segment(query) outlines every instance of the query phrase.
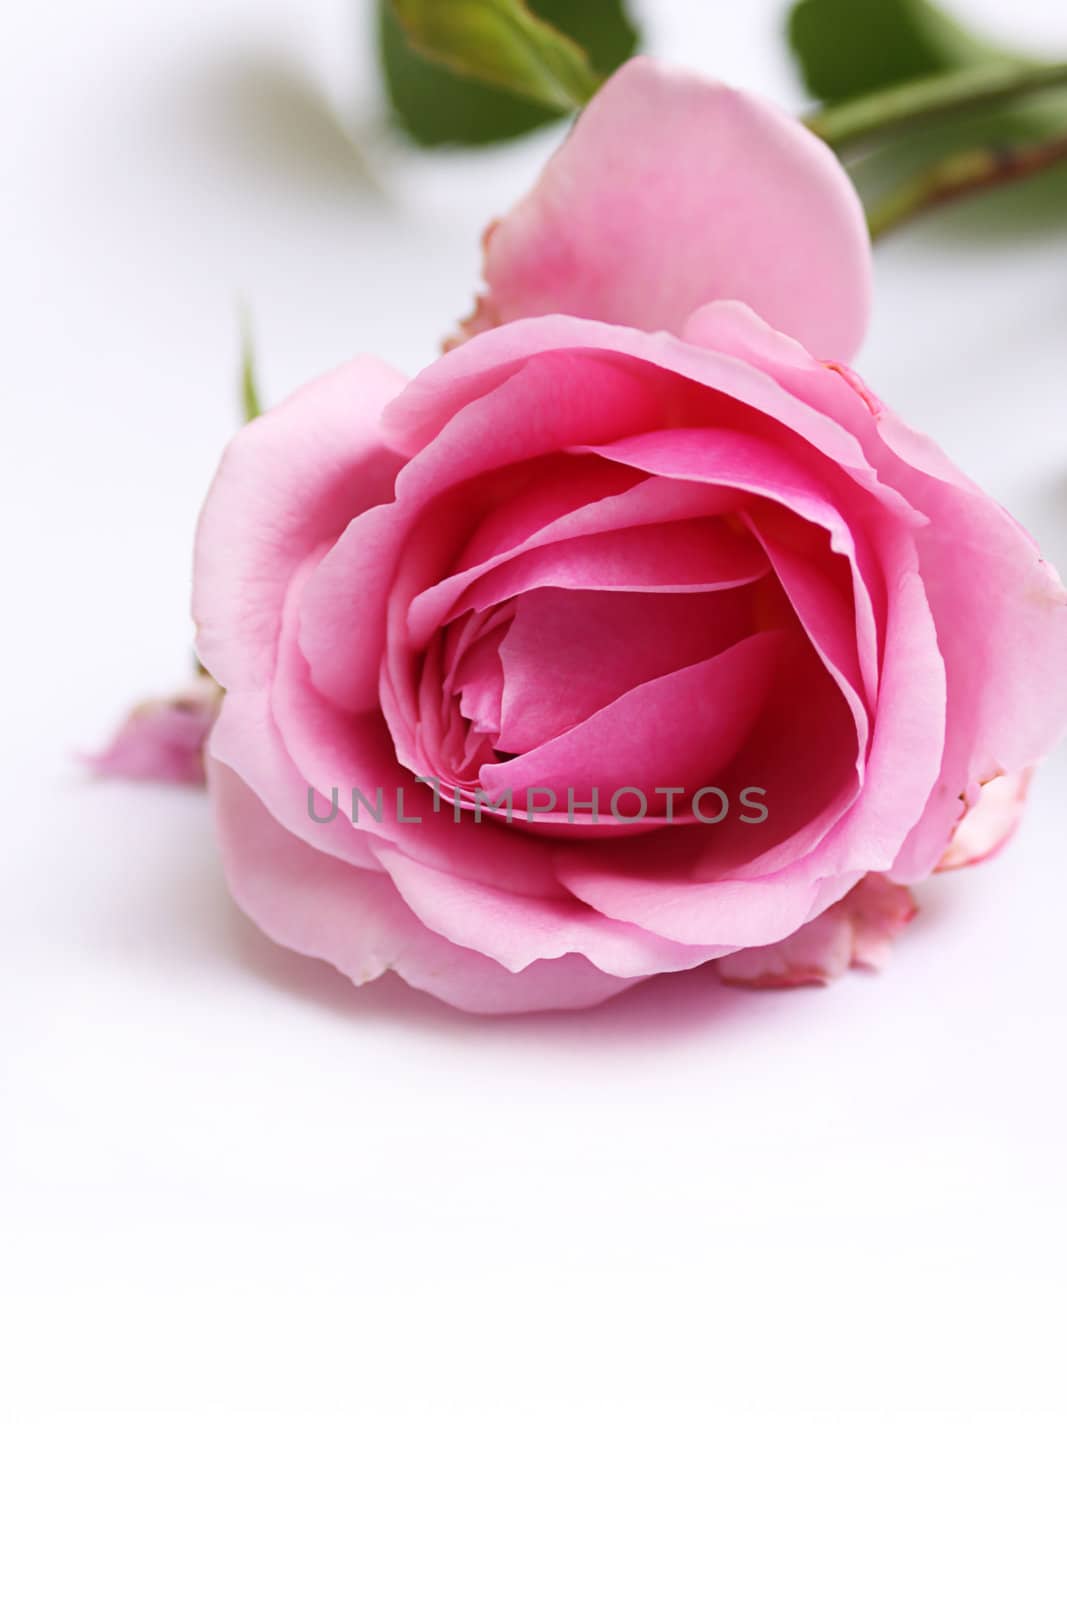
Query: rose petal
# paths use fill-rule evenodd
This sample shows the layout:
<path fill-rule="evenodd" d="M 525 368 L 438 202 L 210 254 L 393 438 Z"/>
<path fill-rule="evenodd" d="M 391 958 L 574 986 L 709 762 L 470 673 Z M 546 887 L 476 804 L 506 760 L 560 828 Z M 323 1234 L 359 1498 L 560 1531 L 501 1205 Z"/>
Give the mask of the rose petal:
<path fill-rule="evenodd" d="M 925 516 L 909 511 L 899 495 L 889 489 L 880 501 L 882 570 L 879 581 L 886 594 L 885 634 L 882 643 L 884 664 L 870 752 L 868 777 L 859 805 L 828 834 L 811 869 L 828 879 L 856 868 L 889 870 L 929 799 L 945 747 L 945 668 L 930 606 L 919 575 L 917 541 L 926 528 Z M 831 532 L 830 547 L 844 553 L 853 547 L 844 520 L 821 484 L 788 455 L 759 438 L 736 437 L 729 430 L 681 428 L 596 446 L 596 453 L 626 465 L 760 492 Z M 861 617 L 869 638 L 875 618 L 870 606 Z M 868 488 L 865 471 L 857 477 Z"/>
<path fill-rule="evenodd" d="M 947 677 L 947 730 L 940 775 L 923 815 L 892 868 L 902 882 L 918 881 L 937 867 L 966 808 L 977 803 L 981 785 L 1004 773 L 1020 773 L 1047 753 L 1067 725 L 1067 595 L 1055 571 L 1015 520 L 955 467 L 933 443 L 886 410 L 853 375 L 815 361 L 799 344 L 765 325 L 744 306 L 702 308 L 687 327 L 687 336 L 756 362 L 794 398 L 816 408 L 853 437 L 883 481 L 921 513 L 913 532 L 919 571 Z"/>
<path fill-rule="evenodd" d="M 714 657 L 642 683 L 572 728 L 512 761 L 481 767 L 479 782 L 494 802 L 510 789 L 521 807 L 528 788 L 541 786 L 553 789 L 565 811 L 568 788 L 584 801 L 596 787 L 606 811 L 615 791 L 627 786 L 643 791 L 651 815 L 659 810 L 656 785 L 673 785 L 688 790 L 712 783 L 743 743 L 757 717 L 783 655 L 785 636 L 777 630 L 752 635 Z M 626 809 L 633 810 L 639 803 L 631 797 Z"/>
<path fill-rule="evenodd" d="M 386 598 L 401 617 L 413 597 L 448 570 L 470 535 L 478 501 L 474 478 L 486 494 L 489 475 L 553 451 L 576 438 L 595 441 L 635 425 L 648 426 L 660 402 L 655 380 L 645 384 L 636 373 L 604 361 L 591 365 L 582 353 L 563 349 L 513 372 L 504 383 L 466 405 L 397 476 L 395 502 L 368 511 L 337 534 L 305 596 L 300 640 L 317 688 L 340 706 L 359 711 L 376 703 L 378 678 L 386 635 Z M 408 594 L 402 611 L 397 596 Z M 449 500 L 448 491 L 458 488 L 458 495 Z"/>
<path fill-rule="evenodd" d="M 292 574 L 313 548 L 334 544 L 354 516 L 390 496 L 400 459 L 384 446 L 377 428 L 384 404 L 405 387 L 402 376 L 371 356 L 361 356 L 300 389 L 242 429 L 227 447 L 204 505 L 197 530 L 193 601 L 198 655 L 225 690 L 265 683 L 271 674 L 285 592 Z M 368 577 L 367 605 L 374 605 L 373 584 Z"/>
<path fill-rule="evenodd" d="M 684 594 L 700 591 L 728 590 L 758 581 L 770 568 L 759 543 L 723 519 L 701 517 L 599 533 L 595 538 L 571 538 L 528 550 L 474 582 L 461 597 L 450 616 L 467 606 L 483 609 L 509 597 L 542 588 L 596 591 Z"/>
<path fill-rule="evenodd" d="M 590 448 L 600 457 L 663 477 L 705 484 L 775 501 L 805 520 L 827 530 L 829 549 L 849 563 L 855 619 L 855 637 L 851 654 L 858 654 L 860 671 L 852 676 L 872 704 L 877 692 L 878 618 L 884 611 L 884 576 L 860 564 L 854 528 L 890 516 L 908 526 L 919 521 L 896 496 L 861 494 L 837 468 L 787 435 L 777 439 L 764 438 L 750 430 L 746 432 L 721 426 L 709 428 L 679 427 L 666 429 Z"/>
<path fill-rule="evenodd" d="M 412 776 L 426 767 L 402 767 L 380 712 L 346 713 L 316 691 L 297 638 L 304 579 L 302 572 L 290 587 L 283 618 L 278 667 L 265 713 L 257 724 L 253 714 L 260 709 L 250 695 L 248 711 L 221 719 L 210 748 L 243 776 L 269 736 L 285 753 L 271 774 L 253 785 L 274 813 L 288 824 L 291 813 L 306 814 L 307 787 L 326 797 L 337 787 L 345 808 L 355 788 L 369 801 L 358 809 L 358 831 L 393 843 L 397 848 L 463 875 L 509 888 L 513 893 L 566 897 L 543 850 L 517 828 L 468 828 L 454 822 L 452 808 Z M 370 811 L 380 787 L 383 801 L 380 821 Z M 396 807 L 397 788 L 402 788 L 402 819 Z M 307 565 L 309 576 L 314 569 L 314 556 Z"/>
<path fill-rule="evenodd" d="M 408 608 L 408 641 L 412 649 L 423 648 L 436 628 L 472 605 L 488 605 L 522 590 L 528 562 L 554 559 L 556 545 L 568 544 L 572 555 L 557 557 L 580 568 L 583 561 L 595 561 L 595 552 L 578 552 L 579 543 L 589 536 L 631 535 L 646 548 L 652 547 L 661 526 L 671 536 L 679 523 L 706 529 L 707 521 L 735 508 L 739 496 L 709 486 L 641 476 L 629 469 L 592 457 L 555 456 L 548 478 L 553 479 L 580 462 L 585 467 L 595 462 L 598 470 L 626 474 L 626 481 L 553 516 L 540 495 L 517 494 L 515 500 L 487 517 L 462 555 L 463 566 L 418 593 Z M 712 555 L 692 569 L 706 579 L 725 575 L 723 565 Z M 729 569 L 729 575 L 739 577 L 741 562 Z"/>
<path fill-rule="evenodd" d="M 956 828 L 949 846 L 934 870 L 941 872 L 982 863 L 999 853 L 1014 835 L 1023 817 L 1029 785 L 1033 775 L 1033 768 L 1019 773 L 1002 775 L 981 785 L 977 802 L 966 813 Z"/>
<path fill-rule="evenodd" d="M 847 362 L 863 340 L 870 303 L 870 249 L 863 212 L 852 184 L 831 151 L 795 119 L 747 93 L 639 57 L 622 67 L 591 101 L 529 195 L 487 234 L 484 273 L 488 291 L 480 303 L 476 328 L 556 311 L 652 330 L 681 331 L 689 314 L 708 300 L 738 298 L 822 356 Z"/>
<path fill-rule="evenodd" d="M 839 872 L 821 884 L 810 862 L 813 851 L 855 804 L 858 788 L 855 723 L 836 685 L 807 641 L 788 664 L 790 695 L 773 695 L 763 718 L 718 782 L 734 803 L 720 825 L 669 829 L 643 842 L 640 852 L 603 841 L 585 849 L 572 842 L 555 854 L 558 878 L 576 895 L 606 915 L 631 922 L 672 940 L 737 947 L 767 944 L 786 937 L 848 891 L 862 875 L 862 870 Z M 760 822 L 743 819 L 742 792 L 753 785 L 763 792 L 769 815 Z M 799 838 L 795 855 L 783 847 Z"/>
<path fill-rule="evenodd" d="M 204 784 L 204 747 L 218 712 L 221 697 L 218 685 L 209 678 L 202 678 L 185 692 L 169 699 L 148 700 L 134 707 L 105 749 L 82 758 L 97 776 L 197 785 Z"/>
<path fill-rule="evenodd" d="M 377 855 L 407 904 L 427 927 L 456 944 L 484 952 L 513 972 L 528 970 L 533 963 L 581 954 L 599 970 L 615 976 L 633 979 L 661 972 L 689 970 L 722 953 L 715 947 L 677 944 L 599 915 L 576 899 L 565 903 L 524 898 L 521 917 L 516 915 L 515 898 L 507 892 L 436 870 L 397 851 L 375 846 Z"/>
<path fill-rule="evenodd" d="M 275 821 L 249 788 L 228 767 L 209 760 L 208 768 L 224 869 L 233 899 L 270 939 L 298 953 L 327 960 L 358 986 L 394 969 L 412 986 L 438 996 L 461 1009 L 488 1014 L 588 1007 L 624 990 L 637 980 L 607 975 L 577 954 L 534 963 L 520 972 L 511 972 L 498 962 L 434 933 L 410 911 L 386 873 L 363 870 L 307 845 Z"/>
<path fill-rule="evenodd" d="M 1020 772 L 1046 754 L 1067 726 L 1067 591 L 1027 534 L 1002 508 L 959 474 L 929 442 L 887 414 L 875 423 L 886 448 L 886 475 L 895 470 L 910 497 L 930 516 L 930 525 L 917 539 L 922 580 L 936 625 L 948 683 L 948 714 L 943 763 L 930 803 L 894 867 L 894 876 L 906 882 L 923 877 L 938 864 L 964 804 L 975 805 L 981 784 L 1004 773 Z"/>
<path fill-rule="evenodd" d="M 839 901 L 789 937 L 773 945 L 741 950 L 720 959 L 715 966 L 719 977 L 727 984 L 760 988 L 782 988 L 829 983 L 854 966 L 877 970 L 885 964 L 896 936 L 916 914 L 917 906 L 908 891 L 879 874 L 869 874 Z"/>
<path fill-rule="evenodd" d="M 532 435 L 547 441 L 556 435 L 555 448 L 579 441 L 574 428 L 554 426 L 561 405 L 584 422 L 588 443 L 603 420 L 602 386 L 609 394 L 618 385 L 597 375 L 606 366 L 631 379 L 630 393 L 618 396 L 634 415 L 643 409 L 649 421 L 620 427 L 621 403 L 597 436 L 604 441 L 646 429 L 686 425 L 686 411 L 719 394 L 782 424 L 832 462 L 844 465 L 873 492 L 881 492 L 878 478 L 849 429 L 794 394 L 757 366 L 686 339 L 578 317 L 552 314 L 509 323 L 459 346 L 426 368 L 387 406 L 381 422 L 387 442 L 403 455 L 414 455 L 435 439 L 462 410 L 500 390 L 506 382 L 533 360 L 552 360 L 556 372 L 541 389 L 543 412 L 532 419 Z M 475 419 L 479 447 L 496 457 L 496 440 L 485 424 L 492 419 L 484 412 Z M 594 403 L 582 412 L 579 395 L 571 395 L 571 385 L 592 389 Z M 582 358 L 567 371 L 555 362 L 563 354 Z M 515 427 L 514 421 L 505 439 L 508 460 Z M 706 427 L 707 416 L 695 419 Z M 765 326 L 753 315 L 755 327 Z M 680 386 L 672 378 L 689 380 Z M 560 387 L 569 375 L 570 386 Z"/>
<path fill-rule="evenodd" d="M 504 677 L 498 747 L 518 755 L 529 751 L 560 735 L 640 684 L 716 656 L 756 630 L 751 589 L 691 594 L 610 593 L 548 588 L 533 590 L 519 598 L 512 623 L 499 649 Z"/>

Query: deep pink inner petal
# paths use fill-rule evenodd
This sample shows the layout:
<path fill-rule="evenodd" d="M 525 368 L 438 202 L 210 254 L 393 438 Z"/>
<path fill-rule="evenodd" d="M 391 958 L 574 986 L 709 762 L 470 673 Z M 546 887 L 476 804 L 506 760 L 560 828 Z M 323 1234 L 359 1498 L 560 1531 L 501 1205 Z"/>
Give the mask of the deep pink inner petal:
<path fill-rule="evenodd" d="M 515 618 L 500 647 L 503 675 L 500 733 L 501 748 L 512 753 L 528 752 L 565 731 L 639 684 L 715 656 L 754 630 L 754 599 L 751 585 L 722 593 L 674 594 L 617 593 L 543 588 L 521 595 L 515 605 Z"/>
<path fill-rule="evenodd" d="M 411 648 L 423 648 L 436 627 L 476 602 L 467 600 L 467 592 L 489 574 L 498 573 L 499 596 L 516 593 L 523 587 L 521 562 L 534 552 L 547 551 L 563 541 L 574 547 L 586 537 L 665 528 L 695 519 L 716 518 L 737 508 L 741 500 L 737 493 L 700 484 L 648 478 L 633 469 L 591 457 L 574 458 L 558 453 L 528 465 L 520 474 L 513 472 L 480 520 L 477 499 L 467 510 L 476 530 L 456 555 L 444 578 L 438 575 L 412 598 L 407 615 L 407 641 Z M 545 522 L 536 520 L 545 508 L 544 496 L 531 485 L 531 476 L 552 480 L 558 472 L 569 478 L 579 460 L 587 468 L 595 461 L 598 473 L 584 485 L 598 491 L 593 497 Z M 507 575 L 514 567 L 517 577 L 513 588 Z M 657 536 L 651 530 L 646 537 L 651 543 Z M 591 551 L 588 560 L 596 562 L 596 553 Z"/>
<path fill-rule="evenodd" d="M 598 456 L 654 474 L 736 490 L 784 506 L 808 522 L 827 530 L 830 550 L 844 557 L 849 566 L 862 692 L 870 705 L 876 699 L 881 653 L 879 639 L 885 627 L 886 592 L 884 575 L 872 551 L 870 531 L 875 522 L 884 526 L 898 520 L 909 526 L 916 520 L 894 493 L 868 476 L 861 485 L 803 441 L 761 418 L 755 428 L 747 426 L 677 427 L 589 448 Z"/>
<path fill-rule="evenodd" d="M 717 656 L 643 682 L 569 730 L 510 762 L 483 765 L 478 780 L 493 801 L 510 789 L 519 801 L 529 787 L 542 786 L 554 790 L 565 806 L 569 788 L 577 799 L 590 800 L 593 787 L 602 791 L 605 806 L 614 792 L 626 786 L 643 792 L 650 811 L 664 812 L 663 800 L 655 798 L 656 787 L 673 786 L 687 791 L 713 782 L 747 738 L 772 685 L 775 669 L 782 657 L 785 634 L 775 630 L 749 636 Z"/>
<path fill-rule="evenodd" d="M 463 593 L 452 614 L 470 606 L 480 611 L 510 596 L 541 588 L 680 593 L 730 588 L 755 581 L 770 568 L 760 544 L 749 537 L 734 519 L 699 517 L 643 527 L 629 527 L 597 534 L 595 538 L 564 539 L 523 553 L 474 582 Z"/>
<path fill-rule="evenodd" d="M 504 672 L 501 657 L 501 645 L 510 625 L 506 620 L 477 641 L 464 655 L 450 686 L 457 695 L 461 713 L 477 731 L 491 735 L 494 743 L 499 743 L 502 715 L 501 707 L 504 689 Z"/>
<path fill-rule="evenodd" d="M 859 769 L 862 774 L 871 722 L 863 697 L 851 584 L 846 561 L 828 551 L 826 533 L 772 504 L 761 504 L 744 514 L 744 519 L 762 541 L 790 603 L 828 672 L 837 684 L 856 721 Z"/>

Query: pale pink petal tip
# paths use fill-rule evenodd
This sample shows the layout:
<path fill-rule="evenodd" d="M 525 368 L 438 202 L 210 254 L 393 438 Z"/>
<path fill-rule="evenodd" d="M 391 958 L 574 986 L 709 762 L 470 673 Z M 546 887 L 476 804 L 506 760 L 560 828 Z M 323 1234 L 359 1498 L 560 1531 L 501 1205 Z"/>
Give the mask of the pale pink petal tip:
<path fill-rule="evenodd" d="M 942 872 L 978 864 L 993 857 L 1010 841 L 1021 822 L 1033 769 L 1029 767 L 1018 773 L 1001 775 L 983 784 L 977 802 L 966 813 L 957 826 L 947 850 L 934 870 Z"/>
<path fill-rule="evenodd" d="M 895 938 L 919 909 L 908 890 L 879 874 L 868 874 L 840 901 L 783 941 L 772 945 L 741 950 L 716 962 L 719 977 L 728 984 L 758 988 L 786 988 L 804 985 L 824 985 L 843 975 L 851 967 L 880 970 L 888 959 Z"/>
<path fill-rule="evenodd" d="M 181 694 L 165 699 L 155 699 L 140 703 L 132 709 L 106 748 L 82 758 L 96 776 L 202 786 L 205 780 L 203 750 L 221 701 L 221 691 L 216 683 L 206 676 Z"/>

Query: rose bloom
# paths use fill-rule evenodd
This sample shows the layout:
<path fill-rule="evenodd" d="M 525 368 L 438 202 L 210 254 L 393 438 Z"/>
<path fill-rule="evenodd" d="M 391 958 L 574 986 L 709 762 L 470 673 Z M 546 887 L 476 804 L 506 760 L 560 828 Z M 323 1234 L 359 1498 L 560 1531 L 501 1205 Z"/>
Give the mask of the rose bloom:
<path fill-rule="evenodd" d="M 868 318 L 870 255 L 860 202 L 834 156 L 798 123 L 747 95 L 638 59 L 616 74 L 586 109 L 530 194 L 486 236 L 485 290 L 460 342 L 412 381 L 364 356 L 313 382 L 244 429 L 227 449 L 199 524 L 194 605 L 201 660 L 226 691 L 207 761 L 225 873 L 237 902 L 271 938 L 364 982 L 388 970 L 462 1008 L 490 1012 L 590 1005 L 651 975 L 715 962 L 721 977 L 753 984 L 820 981 L 854 963 L 874 965 L 914 908 L 906 885 L 995 850 L 1019 814 L 1024 774 L 1067 721 L 1067 596 L 1022 529 L 848 371 Z M 721 823 L 701 823 L 689 802 L 709 785 L 730 799 Z M 736 799 L 747 786 L 764 794 L 759 824 Z M 514 817 L 487 809 L 512 794 Z"/>

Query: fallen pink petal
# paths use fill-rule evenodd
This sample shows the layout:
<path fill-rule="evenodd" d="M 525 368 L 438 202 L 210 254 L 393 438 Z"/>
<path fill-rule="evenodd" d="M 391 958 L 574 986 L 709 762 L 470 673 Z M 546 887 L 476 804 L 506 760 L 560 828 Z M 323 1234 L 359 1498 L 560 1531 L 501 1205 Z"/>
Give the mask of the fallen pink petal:
<path fill-rule="evenodd" d="M 138 704 L 128 714 L 107 746 L 82 758 L 96 777 L 132 779 L 174 784 L 203 785 L 205 780 L 204 749 L 222 698 L 217 685 L 203 677 L 186 690 L 170 698 L 153 699 Z"/>

